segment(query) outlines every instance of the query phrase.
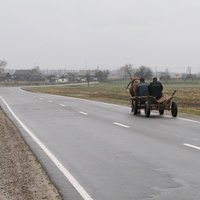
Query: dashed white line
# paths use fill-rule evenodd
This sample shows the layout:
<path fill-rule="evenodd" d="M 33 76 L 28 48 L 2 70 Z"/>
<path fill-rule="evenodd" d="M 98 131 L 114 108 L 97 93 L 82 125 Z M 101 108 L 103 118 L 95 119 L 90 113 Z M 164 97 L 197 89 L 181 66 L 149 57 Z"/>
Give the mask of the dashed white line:
<path fill-rule="evenodd" d="M 130 128 L 130 126 L 119 123 L 115 122 L 113 122 L 113 124 L 127 128 Z"/>
<path fill-rule="evenodd" d="M 88 115 L 88 113 L 80 111 L 79 112 L 79 113 L 84 115 Z"/>
<path fill-rule="evenodd" d="M 49 100 L 47 101 L 51 103 L 53 101 Z"/>
<path fill-rule="evenodd" d="M 191 144 L 183 143 L 183 145 L 193 148 L 200 150 L 200 147 L 192 145 Z"/>
<path fill-rule="evenodd" d="M 60 106 L 65 107 L 67 106 L 63 104 L 59 104 L 61 105 Z"/>
<path fill-rule="evenodd" d="M 38 98 L 41 100 L 42 100 L 42 98 Z"/>
<path fill-rule="evenodd" d="M 195 138 L 191 140 L 197 141 L 200 140 L 199 138 Z"/>
<path fill-rule="evenodd" d="M 69 181 L 79 193 L 82 197 L 85 200 L 93 200 L 92 198 L 86 191 L 72 175 L 59 161 L 49 150 L 33 133 L 29 130 L 15 114 L 9 106 L 1 96 L 0 97 L 4 103 L 7 107 L 8 109 L 14 117 L 19 123 L 33 139 L 43 150 L 49 157 L 60 170 Z"/>

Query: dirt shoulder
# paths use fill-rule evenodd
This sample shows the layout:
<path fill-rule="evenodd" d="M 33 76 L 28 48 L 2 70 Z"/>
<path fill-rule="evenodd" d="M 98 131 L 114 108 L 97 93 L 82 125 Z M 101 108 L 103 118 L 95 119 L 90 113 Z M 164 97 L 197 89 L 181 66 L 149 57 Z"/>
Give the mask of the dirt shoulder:
<path fill-rule="evenodd" d="M 28 200 L 26 199 L 34 200 L 44 199 L 53 200 L 60 200 L 62 199 L 57 190 L 40 164 L 30 149 L 21 136 L 21 135 L 17 129 L 13 124 L 7 117 L 0 108 L 0 200 Z"/>
<path fill-rule="evenodd" d="M 177 115 L 178 118 L 183 118 L 196 121 L 200 121 L 200 116 L 198 115 L 194 115 L 182 113 L 178 113 L 178 117 Z"/>

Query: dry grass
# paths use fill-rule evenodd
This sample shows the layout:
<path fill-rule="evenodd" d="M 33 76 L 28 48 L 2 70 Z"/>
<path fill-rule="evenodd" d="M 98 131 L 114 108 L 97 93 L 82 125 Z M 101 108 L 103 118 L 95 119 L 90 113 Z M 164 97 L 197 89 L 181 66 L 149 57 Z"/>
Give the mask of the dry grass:
<path fill-rule="evenodd" d="M 26 90 L 34 92 L 38 92 L 58 95 L 89 99 L 95 100 L 99 100 L 108 102 L 124 104 L 130 104 L 130 97 L 125 88 L 128 82 L 123 81 L 115 82 L 95 84 L 93 86 L 92 84 L 88 85 L 65 86 L 53 87 L 38 87 L 26 88 Z M 175 89 L 177 91 L 173 99 L 175 101 L 178 103 L 179 111 L 185 113 L 200 115 L 200 85 L 196 84 L 167 84 L 163 83 L 164 90 L 163 93 L 166 94 L 171 95 Z"/>

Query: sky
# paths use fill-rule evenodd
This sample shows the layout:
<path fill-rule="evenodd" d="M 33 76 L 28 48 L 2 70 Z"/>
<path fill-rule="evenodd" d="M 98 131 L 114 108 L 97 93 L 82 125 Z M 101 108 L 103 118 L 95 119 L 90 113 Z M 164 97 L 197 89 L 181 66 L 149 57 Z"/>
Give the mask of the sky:
<path fill-rule="evenodd" d="M 0 0 L 0 60 L 4 60 L 8 63 L 6 68 L 13 69 L 29 69 L 38 66 L 42 69 L 64 69 L 69 70 L 92 69 L 103 69 L 114 70 L 131 63 L 134 68 L 138 68 L 142 65 L 153 69 L 151 70 L 164 71 L 167 69 L 171 72 L 186 72 L 187 68 L 191 67 L 192 73 L 196 73 L 200 72 L 200 0 L 169 0 L 165 1 L 157 0 L 16 0 Z"/>

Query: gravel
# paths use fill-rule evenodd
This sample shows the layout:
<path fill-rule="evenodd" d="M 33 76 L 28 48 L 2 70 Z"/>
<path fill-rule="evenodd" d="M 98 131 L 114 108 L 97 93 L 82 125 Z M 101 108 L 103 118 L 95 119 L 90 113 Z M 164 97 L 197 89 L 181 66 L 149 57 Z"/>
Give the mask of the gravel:
<path fill-rule="evenodd" d="M 13 124 L 7 117 L 4 112 L 0 108 L 0 200 L 38 200 L 42 199 L 49 200 L 60 200 L 62 199 L 57 189 L 53 184 L 33 153 L 23 139 L 21 135 L 17 129 Z"/>

